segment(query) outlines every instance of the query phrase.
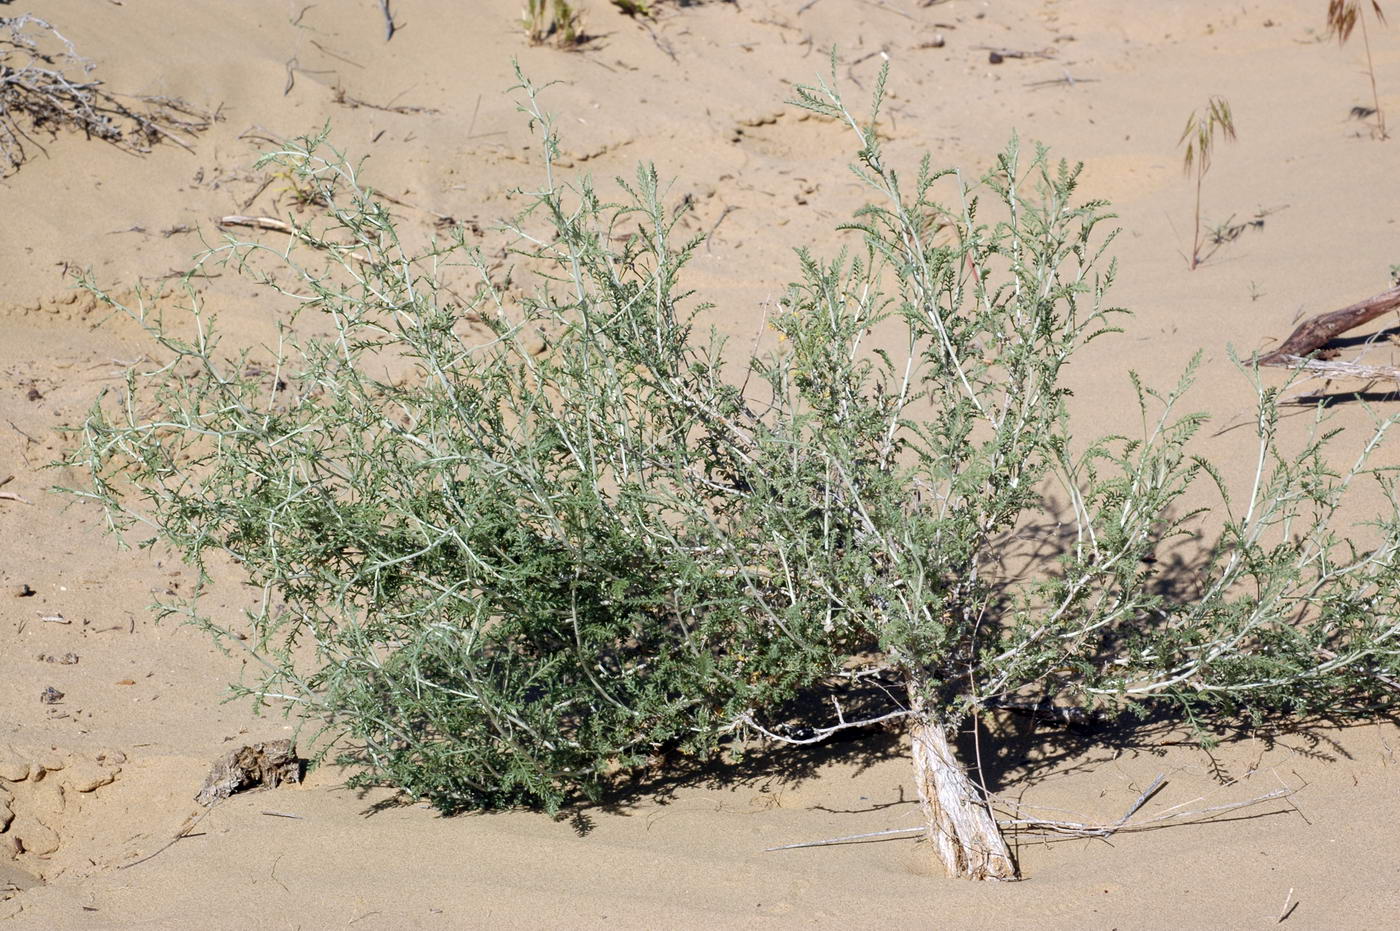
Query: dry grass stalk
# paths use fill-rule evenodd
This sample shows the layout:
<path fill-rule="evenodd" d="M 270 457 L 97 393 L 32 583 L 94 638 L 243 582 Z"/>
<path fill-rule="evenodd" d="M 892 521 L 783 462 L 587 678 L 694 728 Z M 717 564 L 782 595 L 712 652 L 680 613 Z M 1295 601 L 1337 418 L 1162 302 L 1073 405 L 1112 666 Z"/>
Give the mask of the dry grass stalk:
<path fill-rule="evenodd" d="M 27 159 L 30 147 L 45 151 L 33 134 L 40 131 L 55 135 L 62 128 L 72 128 L 131 152 L 144 153 L 163 138 L 189 150 L 190 146 L 178 134 L 192 134 L 208 128 L 214 117 L 175 97 L 129 97 L 130 105 L 102 88 L 102 82 L 91 78 L 94 63 L 78 54 L 72 42 L 46 21 L 28 13 L 16 17 L 0 18 L 0 176 L 16 171 Z"/>
<path fill-rule="evenodd" d="M 1376 136 L 1382 140 L 1388 138 L 1384 112 L 1380 104 L 1365 14 L 1361 0 L 1329 0 L 1327 15 L 1327 36 L 1337 38 L 1339 46 L 1345 45 L 1359 23 L 1361 30 L 1366 57 L 1367 71 L 1373 95 L 1373 111 L 1377 118 Z M 1386 18 L 1378 0 L 1369 0 L 1369 5 L 1374 16 L 1381 25 L 1386 25 Z M 1354 113 L 1362 108 L 1353 108 Z"/>
<path fill-rule="evenodd" d="M 1189 265 L 1193 271 L 1202 261 L 1201 250 L 1203 243 L 1201 232 L 1201 198 L 1202 182 L 1211 165 L 1215 142 L 1217 135 L 1226 140 L 1236 140 L 1236 130 L 1230 105 L 1224 97 L 1212 96 L 1203 110 L 1191 112 L 1178 144 L 1185 143 L 1183 162 L 1184 169 L 1189 175 L 1195 168 L 1195 203 L 1193 244 Z"/>

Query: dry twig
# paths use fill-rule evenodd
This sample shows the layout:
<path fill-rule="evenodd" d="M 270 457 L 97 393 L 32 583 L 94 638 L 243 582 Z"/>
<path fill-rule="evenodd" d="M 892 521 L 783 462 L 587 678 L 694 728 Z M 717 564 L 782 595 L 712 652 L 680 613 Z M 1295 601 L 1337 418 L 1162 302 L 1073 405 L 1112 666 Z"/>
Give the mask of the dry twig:
<path fill-rule="evenodd" d="M 218 807 L 218 802 L 197 816 L 187 820 L 171 839 L 155 851 L 148 855 L 130 863 L 120 865 L 117 869 L 128 869 L 146 862 L 154 858 L 181 840 L 191 836 L 190 832 Z"/>
<path fill-rule="evenodd" d="M 1159 774 L 1117 821 L 1105 824 L 1019 817 L 998 820 L 1002 828 L 1016 828 L 1023 832 L 1052 834 L 1070 837 L 1106 839 L 1116 834 L 1150 830 L 1169 826 L 1206 821 L 1223 814 L 1291 796 L 1295 790 L 1287 787 L 1246 800 L 1198 809 L 1182 810 L 1182 805 L 1174 806 L 1145 819 L 1134 821 L 1133 817 L 1166 783 L 1165 774 Z M 834 845 L 859 840 L 927 832 L 927 824 L 790 844 L 767 848 L 764 852 Z"/>
<path fill-rule="evenodd" d="M 996 58 L 995 63 L 1003 59 L 1051 59 L 1055 57 L 1054 49 L 1049 48 L 1041 50 L 1029 50 L 1015 49 L 998 46 L 977 45 L 972 48 L 985 51 Z"/>
<path fill-rule="evenodd" d="M 419 106 L 387 105 L 375 104 L 349 95 L 342 87 L 337 87 L 332 100 L 338 104 L 353 108 L 363 107 L 380 111 L 401 114 L 435 114 L 440 112 L 439 109 Z"/>
<path fill-rule="evenodd" d="M 1108 825 L 1036 818 L 1016 818 L 1000 820 L 1001 826 L 1018 828 L 1022 831 L 1085 838 L 1107 838 L 1115 834 L 1151 830 L 1169 826 L 1174 823 L 1189 823 L 1208 820 L 1225 813 L 1235 811 L 1291 796 L 1295 790 L 1287 787 L 1246 800 L 1198 809 L 1181 810 L 1182 805 L 1174 806 L 1148 818 L 1134 822 L 1130 819 L 1142 805 L 1165 784 L 1165 776 L 1159 776 L 1118 821 Z"/>
<path fill-rule="evenodd" d="M 1392 380 L 1400 382 L 1400 368 L 1390 366 L 1368 365 L 1355 361 L 1309 358 L 1293 355 L 1281 356 L 1278 362 L 1260 363 L 1282 365 L 1306 372 L 1309 377 L 1329 380 L 1339 378 L 1353 378 L 1369 380 Z"/>
<path fill-rule="evenodd" d="M 277 218 L 257 216 L 230 215 L 219 218 L 217 222 L 220 227 L 243 227 L 295 234 L 296 230 L 291 224 Z"/>
<path fill-rule="evenodd" d="M 162 139 L 193 151 L 177 133 L 192 135 L 208 128 L 215 117 L 180 99 L 162 96 L 129 98 L 139 105 L 128 105 L 103 88 L 103 82 L 90 78 L 95 64 L 77 53 L 74 44 L 49 23 L 28 13 L 16 17 L 0 18 L 0 177 L 16 170 L 27 160 L 29 147 L 45 152 L 33 133 L 55 134 L 65 126 L 108 142 L 128 152 L 144 153 Z"/>
<path fill-rule="evenodd" d="M 1071 87 L 1086 83 L 1097 83 L 1100 79 L 1091 78 L 1075 77 L 1066 69 L 1062 69 L 1063 76 L 1059 78 L 1028 82 L 1025 86 L 1038 89 L 1060 85 Z"/>
<path fill-rule="evenodd" d="M 890 5 L 886 0 L 859 0 L 867 5 L 883 9 L 889 12 L 911 20 L 916 19 L 912 15 L 905 11 Z"/>
<path fill-rule="evenodd" d="M 1276 922 L 1281 923 L 1287 919 L 1297 907 L 1298 903 L 1293 901 L 1294 886 L 1289 888 L 1283 908 Z"/>
<path fill-rule="evenodd" d="M 870 718 L 848 721 L 838 702 L 833 697 L 833 703 L 836 708 L 838 723 L 829 727 L 804 729 L 807 736 L 796 737 L 775 733 L 757 722 L 751 714 L 747 712 L 737 717 L 729 728 L 747 727 L 776 742 L 792 745 L 807 745 L 822 742 L 835 733 L 848 729 L 869 727 L 892 720 L 910 716 L 912 712 L 907 709 L 901 709 Z"/>
<path fill-rule="evenodd" d="M 399 27 L 394 21 L 392 15 L 389 4 L 389 0 L 379 0 L 380 9 L 385 21 L 385 42 L 390 41 Z"/>

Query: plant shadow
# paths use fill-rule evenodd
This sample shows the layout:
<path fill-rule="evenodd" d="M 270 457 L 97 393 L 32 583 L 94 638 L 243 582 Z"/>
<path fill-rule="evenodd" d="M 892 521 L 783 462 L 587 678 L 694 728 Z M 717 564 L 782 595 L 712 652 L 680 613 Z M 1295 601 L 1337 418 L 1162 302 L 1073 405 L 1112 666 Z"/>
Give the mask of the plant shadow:
<path fill-rule="evenodd" d="M 1137 706 L 1133 713 L 1068 707 L 1059 695 L 1070 683 L 1060 682 L 1020 702 L 1006 702 L 969 716 L 954 737 L 956 751 L 972 779 L 990 795 L 1005 799 L 1049 780 L 1092 771 L 1129 753 L 1165 757 L 1175 748 L 1190 747 L 1202 753 L 1208 774 L 1223 787 L 1247 778 L 1232 748 L 1248 741 L 1269 751 L 1279 744 L 1308 758 L 1330 763 L 1351 758 L 1334 734 L 1339 728 L 1400 718 L 1393 709 L 1361 708 L 1350 714 L 1278 715 L 1248 720 L 1214 720 L 1209 730 L 1194 730 L 1180 708 L 1164 701 Z M 626 816 L 646 807 L 674 803 L 687 791 L 751 788 L 763 793 L 795 789 L 839 767 L 845 777 L 857 776 L 880 764 L 909 759 L 908 738 L 901 718 L 880 725 L 837 731 L 824 741 L 796 745 L 734 739 L 709 758 L 686 753 L 673 745 L 656 749 L 645 766 L 615 772 L 596 799 L 572 798 L 556 816 L 582 836 L 592 831 L 597 814 Z M 1208 564 L 1216 555 L 1211 537 L 1194 531 L 1163 542 L 1144 560 L 1144 584 L 1168 605 L 1183 605 L 1199 597 Z M 829 718 L 833 694 L 850 720 L 872 719 L 899 707 L 901 683 L 869 679 L 860 685 L 823 682 L 772 714 L 775 722 L 814 722 Z M 1073 539 L 1060 515 L 1065 505 L 1047 499 L 1041 508 L 1046 516 L 1007 535 L 996 549 L 1006 557 L 997 567 L 1009 590 L 1024 565 L 1052 565 Z M 824 811 L 846 814 L 867 813 L 918 802 L 911 777 L 890 796 L 858 807 L 810 806 Z M 394 796 L 371 804 L 365 814 L 414 803 L 405 796 Z M 1113 634 L 1101 642 L 1099 659 L 1105 661 L 1120 645 Z M 788 734 L 801 737 L 802 727 L 789 724 Z"/>

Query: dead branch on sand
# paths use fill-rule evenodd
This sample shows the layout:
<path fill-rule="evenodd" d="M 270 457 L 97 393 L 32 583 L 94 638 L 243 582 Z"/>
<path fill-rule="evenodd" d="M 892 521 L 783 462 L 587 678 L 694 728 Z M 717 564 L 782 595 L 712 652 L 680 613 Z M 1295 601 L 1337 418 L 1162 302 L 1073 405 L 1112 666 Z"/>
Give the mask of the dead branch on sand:
<path fill-rule="evenodd" d="M 1400 382 L 1400 367 L 1375 365 L 1368 365 L 1357 361 L 1333 360 L 1295 356 L 1286 356 L 1276 363 L 1260 363 L 1282 365 L 1302 371 L 1309 377 L 1329 380 L 1341 378 L 1350 378 L 1374 381 L 1388 379 Z"/>
<path fill-rule="evenodd" d="M 1159 774 L 1152 784 L 1142 792 L 1121 818 L 1110 824 L 1102 824 L 1034 818 L 1020 818 L 1002 819 L 999 823 L 1005 827 L 1031 833 L 1050 834 L 1076 838 L 1107 838 L 1119 833 L 1129 833 L 1156 829 L 1176 824 L 1196 823 L 1208 821 L 1223 814 L 1286 798 L 1294 794 L 1296 789 L 1285 787 L 1245 800 L 1197 809 L 1184 809 L 1189 802 L 1170 807 L 1150 817 L 1132 820 L 1137 811 L 1166 784 L 1165 774 Z"/>
<path fill-rule="evenodd" d="M 102 88 L 103 82 L 90 78 L 95 63 L 77 54 L 74 44 L 46 21 L 27 13 L 16 17 L 0 18 L 0 176 L 16 171 L 28 157 L 28 147 L 46 151 L 33 135 L 37 131 L 56 135 L 60 128 L 69 127 L 108 142 L 128 152 L 145 153 L 162 138 L 192 152 L 179 133 L 190 135 L 206 129 L 217 116 L 202 111 L 176 97 L 129 97 L 130 105 Z"/>
<path fill-rule="evenodd" d="M 1117 834 L 1150 830 L 1176 825 L 1206 822 L 1221 815 L 1291 796 L 1297 790 L 1286 787 L 1245 800 L 1197 809 L 1185 809 L 1183 803 L 1168 808 L 1150 817 L 1134 820 L 1134 816 L 1167 782 L 1165 774 L 1160 774 L 1136 799 L 1120 818 L 1110 823 L 1081 822 L 1030 817 L 1017 817 L 998 819 L 1000 827 L 1026 833 L 1056 835 L 1067 838 L 1105 839 Z M 916 827 L 898 828 L 770 847 L 764 852 L 834 845 L 861 840 L 925 832 L 928 826 L 922 825 Z"/>
<path fill-rule="evenodd" d="M 1339 310 L 1312 317 L 1300 324 L 1286 340 L 1274 351 L 1257 359 L 1257 364 L 1321 370 L 1316 363 L 1330 360 L 1307 358 L 1337 336 L 1400 306 L 1400 284 L 1388 290 Z M 1335 363 L 1340 367 L 1335 374 L 1362 377 L 1395 377 L 1394 370 L 1363 366 L 1347 367 L 1348 363 Z"/>
<path fill-rule="evenodd" d="M 231 215 L 222 217 L 217 220 L 218 225 L 222 227 L 243 227 L 295 234 L 296 230 L 291 224 L 277 218 L 258 216 Z"/>

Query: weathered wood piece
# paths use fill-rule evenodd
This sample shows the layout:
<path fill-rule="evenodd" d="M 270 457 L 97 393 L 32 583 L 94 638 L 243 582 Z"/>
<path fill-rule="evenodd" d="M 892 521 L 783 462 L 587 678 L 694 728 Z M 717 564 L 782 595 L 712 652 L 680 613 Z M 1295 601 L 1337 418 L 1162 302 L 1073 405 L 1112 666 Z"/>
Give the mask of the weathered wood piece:
<path fill-rule="evenodd" d="M 222 217 L 217 220 L 218 225 L 222 227 L 246 227 L 286 233 L 296 233 L 295 228 L 290 224 L 277 218 L 256 216 L 230 215 Z"/>
<path fill-rule="evenodd" d="M 1274 351 L 1257 359 L 1258 365 L 1281 366 L 1294 366 L 1337 336 L 1400 306 L 1400 284 L 1388 290 L 1342 309 L 1312 317 L 1306 320 Z"/>
<path fill-rule="evenodd" d="M 237 792 L 260 787 L 273 788 L 285 782 L 298 783 L 301 778 L 301 761 L 297 757 L 292 740 L 283 739 L 249 745 L 230 752 L 216 762 L 195 800 L 206 807 Z"/>
<path fill-rule="evenodd" d="M 1018 878 L 1016 865 L 989 805 L 989 800 L 974 784 L 957 758 L 943 725 L 928 708 L 922 689 L 917 683 L 909 686 L 910 709 L 913 713 L 910 736 L 916 787 L 927 835 L 937 858 L 950 878 L 966 878 L 980 880 L 1014 880 Z"/>

